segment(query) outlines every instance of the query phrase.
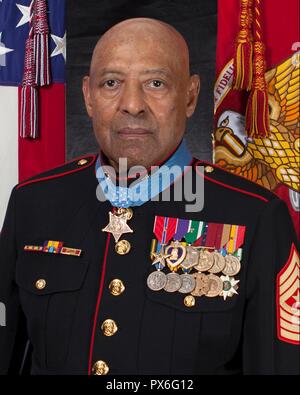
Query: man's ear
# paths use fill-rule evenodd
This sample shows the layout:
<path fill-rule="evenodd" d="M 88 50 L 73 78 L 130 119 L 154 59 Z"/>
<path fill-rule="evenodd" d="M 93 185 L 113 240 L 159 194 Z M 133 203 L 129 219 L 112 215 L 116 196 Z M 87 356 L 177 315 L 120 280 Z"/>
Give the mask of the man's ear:
<path fill-rule="evenodd" d="M 188 118 L 192 116 L 195 110 L 200 90 L 200 79 L 199 75 L 195 74 L 190 77 L 190 78 L 188 90 L 187 94 L 187 98 L 186 115 Z"/>
<path fill-rule="evenodd" d="M 86 109 L 89 116 L 92 117 L 93 113 L 92 108 L 90 94 L 89 80 L 90 80 L 89 76 L 85 76 L 83 79 L 82 84 L 82 90 L 83 92 Z"/>

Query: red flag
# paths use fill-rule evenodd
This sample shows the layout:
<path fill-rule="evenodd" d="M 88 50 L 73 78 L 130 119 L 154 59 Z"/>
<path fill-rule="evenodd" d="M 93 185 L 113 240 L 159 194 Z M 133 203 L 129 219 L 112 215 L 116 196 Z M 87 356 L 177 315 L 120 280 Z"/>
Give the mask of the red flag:
<path fill-rule="evenodd" d="M 299 212 L 300 208 L 299 187 L 300 183 L 299 160 L 299 97 L 300 87 L 299 74 L 300 54 L 296 51 L 300 48 L 299 29 L 299 0 L 288 0 L 284 3 L 279 0 L 219 0 L 218 16 L 217 63 L 217 78 L 215 86 L 215 113 L 214 158 L 217 164 L 236 174 L 243 176 L 273 191 L 286 201 L 299 236 Z M 253 14 L 248 20 L 242 19 L 246 6 L 251 7 Z M 257 94 L 268 95 L 261 100 L 253 97 L 258 85 L 262 90 Z M 264 137 L 264 128 L 266 116 L 269 123 L 268 137 Z M 244 117 L 251 118 L 252 126 L 256 128 L 256 133 L 249 132 L 249 120 Z M 233 84 L 234 77 L 240 82 L 243 78 L 245 82 L 238 87 Z M 260 41 L 261 53 L 255 53 L 255 45 Z M 264 112 L 268 102 L 268 114 Z"/>
<path fill-rule="evenodd" d="M 65 88 L 64 84 L 55 83 L 48 87 L 39 87 L 39 107 L 38 111 L 41 115 L 39 118 L 39 129 L 41 133 L 41 137 L 37 139 L 26 139 L 19 137 L 19 180 L 22 181 L 38 173 L 63 164 L 65 159 Z M 21 88 L 19 88 L 19 95 L 21 95 Z M 19 106 L 22 104 L 19 99 Z"/>

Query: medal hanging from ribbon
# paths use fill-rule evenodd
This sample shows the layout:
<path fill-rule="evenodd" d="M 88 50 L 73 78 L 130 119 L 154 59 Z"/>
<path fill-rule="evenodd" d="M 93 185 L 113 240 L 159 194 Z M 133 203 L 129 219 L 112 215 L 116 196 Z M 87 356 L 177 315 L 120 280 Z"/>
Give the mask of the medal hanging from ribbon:
<path fill-rule="evenodd" d="M 147 282 L 150 289 L 157 291 L 163 289 L 168 292 L 191 293 L 191 296 L 200 296 L 204 295 L 208 297 L 223 296 L 224 300 L 237 294 L 239 280 L 235 280 L 233 276 L 239 273 L 241 266 L 242 246 L 244 242 L 245 232 L 245 226 L 219 223 L 212 223 L 201 221 L 155 216 L 153 232 L 157 238 L 152 240 L 151 251 L 151 258 L 157 270 L 149 275 Z M 170 270 L 166 275 L 162 271 L 167 265 Z M 184 272 L 180 275 L 176 273 L 180 267 Z M 217 273 L 224 274 L 218 277 Z"/>
<path fill-rule="evenodd" d="M 188 228 L 188 223 L 182 222 L 175 218 L 161 217 L 156 217 L 154 233 L 162 245 L 163 252 L 165 255 L 165 259 L 168 266 L 171 271 L 177 271 L 180 265 L 185 258 L 186 254 L 186 248 L 180 242 L 180 240 Z M 162 221 L 164 224 L 164 228 L 163 232 L 160 231 Z M 165 245 L 169 243 L 169 242 L 173 237 L 173 241 L 165 248 Z M 158 229 L 156 227 L 158 222 Z"/>
<path fill-rule="evenodd" d="M 168 257 L 164 250 L 165 246 L 173 237 L 175 233 L 178 219 L 166 217 L 156 216 L 155 218 L 153 232 L 158 240 L 156 254 L 154 254 L 156 258 L 153 263 L 157 270 L 162 270 L 165 266 L 165 262 Z"/>

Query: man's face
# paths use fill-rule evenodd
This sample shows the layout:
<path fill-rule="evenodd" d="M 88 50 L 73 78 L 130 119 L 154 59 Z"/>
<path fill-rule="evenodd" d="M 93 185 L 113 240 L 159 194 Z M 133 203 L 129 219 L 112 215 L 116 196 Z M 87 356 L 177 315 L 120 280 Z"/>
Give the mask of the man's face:
<path fill-rule="evenodd" d="M 127 157 L 129 166 L 140 165 L 147 167 L 154 165 L 163 160 L 178 145 L 182 138 L 185 130 L 186 117 L 192 115 L 197 101 L 192 97 L 199 94 L 194 80 L 191 80 L 183 63 L 167 40 L 155 34 L 145 36 L 145 28 L 139 36 L 137 31 L 124 33 L 124 36 L 118 34 L 107 42 L 103 43 L 95 54 L 91 69 L 90 77 L 85 77 L 83 87 L 88 114 L 92 117 L 94 131 L 101 149 L 113 165 L 117 165 L 120 157 Z"/>

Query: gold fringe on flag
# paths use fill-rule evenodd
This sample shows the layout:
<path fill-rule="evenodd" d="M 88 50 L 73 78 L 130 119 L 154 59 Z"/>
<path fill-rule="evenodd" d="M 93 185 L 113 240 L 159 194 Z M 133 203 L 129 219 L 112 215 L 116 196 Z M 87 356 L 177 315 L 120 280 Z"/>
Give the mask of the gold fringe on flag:
<path fill-rule="evenodd" d="M 30 7 L 30 27 L 29 36 L 26 41 L 25 50 L 24 67 L 21 94 L 20 137 L 34 139 L 39 138 L 38 121 L 38 104 L 39 94 L 38 90 L 40 86 L 50 85 L 51 81 L 50 70 L 49 45 L 49 28 L 47 18 L 47 0 L 32 0 Z"/>
<path fill-rule="evenodd" d="M 262 33 L 261 0 L 254 0 L 254 18 L 253 22 L 254 40 L 254 51 L 253 68 L 254 70 L 252 88 L 248 100 L 246 111 L 246 131 L 249 137 L 256 138 L 261 138 L 268 137 L 270 133 L 269 113 L 267 84 L 265 77 L 266 68 L 265 51 L 265 46 L 263 42 Z"/>
<path fill-rule="evenodd" d="M 252 24 L 252 19 L 253 17 L 252 12 L 253 4 L 253 0 L 241 0 L 240 22 L 240 26 L 236 42 L 234 62 L 233 89 L 238 90 L 245 90 L 250 91 L 252 84 L 252 67 L 253 47 Z"/>

